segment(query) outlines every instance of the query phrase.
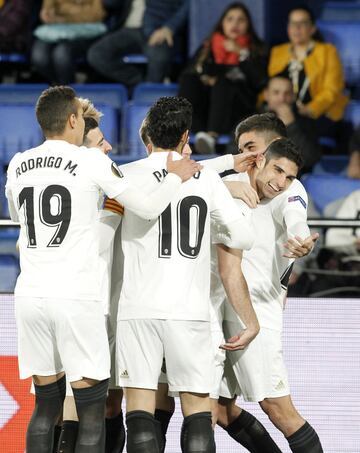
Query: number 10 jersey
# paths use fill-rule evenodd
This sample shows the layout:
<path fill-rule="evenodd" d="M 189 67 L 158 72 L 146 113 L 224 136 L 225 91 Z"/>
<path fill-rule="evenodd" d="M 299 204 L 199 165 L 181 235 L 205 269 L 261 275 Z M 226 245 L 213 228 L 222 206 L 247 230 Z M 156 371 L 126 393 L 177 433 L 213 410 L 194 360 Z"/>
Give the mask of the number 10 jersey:
<path fill-rule="evenodd" d="M 124 268 L 123 285 L 120 298 L 118 320 L 139 319 L 163 319 L 205 321 L 209 321 L 210 261 L 210 219 L 224 226 L 238 220 L 241 216 L 230 194 L 215 171 L 206 168 L 182 185 L 170 204 L 156 220 L 143 220 L 125 208 L 125 213 L 122 224 L 122 244 L 124 255 Z M 153 190 L 161 183 L 166 174 L 166 152 L 157 152 L 144 159 L 121 167 L 126 177 L 135 186 Z M 180 157 L 174 153 L 174 159 Z"/>

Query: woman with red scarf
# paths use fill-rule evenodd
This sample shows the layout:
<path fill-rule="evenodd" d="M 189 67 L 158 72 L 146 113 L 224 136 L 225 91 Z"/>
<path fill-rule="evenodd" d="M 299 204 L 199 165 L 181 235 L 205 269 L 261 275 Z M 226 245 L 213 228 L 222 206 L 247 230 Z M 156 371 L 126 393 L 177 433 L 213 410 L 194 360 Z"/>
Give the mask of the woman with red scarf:
<path fill-rule="evenodd" d="M 221 134 L 229 134 L 240 120 L 249 115 L 254 113 L 258 94 L 266 84 L 267 72 L 267 54 L 265 46 L 254 30 L 249 12 L 242 3 L 232 3 L 226 8 L 210 36 L 203 44 L 188 67 L 181 76 L 180 81 L 179 95 L 185 97 L 192 103 L 194 110 L 192 132 L 196 132 L 195 145 L 196 151 L 200 153 L 210 153 L 215 152 L 216 137 Z"/>

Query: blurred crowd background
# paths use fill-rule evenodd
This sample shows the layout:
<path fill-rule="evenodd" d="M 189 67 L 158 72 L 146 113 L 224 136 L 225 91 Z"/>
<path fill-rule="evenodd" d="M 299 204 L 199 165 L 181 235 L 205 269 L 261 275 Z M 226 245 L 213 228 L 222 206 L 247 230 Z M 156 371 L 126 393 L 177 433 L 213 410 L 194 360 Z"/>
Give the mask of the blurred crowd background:
<path fill-rule="evenodd" d="M 286 124 L 288 136 L 301 148 L 305 163 L 301 179 L 309 194 L 309 218 L 360 219 L 360 1 L 335 1 L 251 0 L 240 2 L 210 0 L 0 0 L 0 217 L 8 218 L 4 189 L 8 162 L 15 153 L 39 144 L 42 139 L 34 114 L 34 104 L 41 91 L 49 85 L 72 84 L 80 96 L 90 98 L 103 113 L 101 128 L 113 148 L 113 159 L 120 163 L 144 157 L 145 150 L 138 136 L 139 126 L 151 103 L 161 95 L 181 95 L 192 101 L 194 113 L 190 140 L 195 157 L 238 152 L 233 138 L 236 125 L 247 116 L 268 111 L 274 112 Z M 360 271 L 360 227 L 322 229 L 318 249 L 309 259 L 298 263 L 291 277 L 289 295 L 358 296 Z M 17 229 L 0 228 L 0 291 L 11 291 L 19 268 L 15 247 Z"/>

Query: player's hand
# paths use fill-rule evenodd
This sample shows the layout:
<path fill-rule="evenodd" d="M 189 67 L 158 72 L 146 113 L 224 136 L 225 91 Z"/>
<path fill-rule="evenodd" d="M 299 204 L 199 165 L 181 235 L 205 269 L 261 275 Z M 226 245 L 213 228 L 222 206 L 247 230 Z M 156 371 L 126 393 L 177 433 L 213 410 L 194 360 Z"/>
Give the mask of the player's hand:
<path fill-rule="evenodd" d="M 257 158 L 260 154 L 263 154 L 263 151 L 259 151 L 251 152 L 247 151 L 233 156 L 234 160 L 234 170 L 239 173 L 241 173 L 245 172 L 250 169 L 255 165 Z"/>
<path fill-rule="evenodd" d="M 183 159 L 174 161 L 170 151 L 167 158 L 167 169 L 168 173 L 173 173 L 180 177 L 183 182 L 189 179 L 203 168 L 200 164 L 190 159 Z"/>
<path fill-rule="evenodd" d="M 159 28 L 152 33 L 149 38 L 148 43 L 149 46 L 154 46 L 164 44 L 162 43 L 166 42 L 170 48 L 173 46 L 173 33 L 171 29 L 165 26 L 160 28 Z"/>
<path fill-rule="evenodd" d="M 233 351 L 242 350 L 246 348 L 257 335 L 259 332 L 259 328 L 255 328 L 251 329 L 247 328 L 239 334 L 232 337 L 227 340 L 225 344 L 221 345 L 219 348 L 228 351 Z"/>
<path fill-rule="evenodd" d="M 236 181 L 225 181 L 226 186 L 230 192 L 233 198 L 241 199 L 251 208 L 255 208 L 260 201 L 256 190 L 251 187 L 251 185 L 246 182 Z"/>
<path fill-rule="evenodd" d="M 290 239 L 283 245 L 289 251 L 285 253 L 284 252 L 283 256 L 289 258 L 300 258 L 305 256 L 309 254 L 313 249 L 316 242 L 319 237 L 319 233 L 315 233 L 310 235 L 310 236 L 303 240 L 296 235 L 294 239 Z"/>

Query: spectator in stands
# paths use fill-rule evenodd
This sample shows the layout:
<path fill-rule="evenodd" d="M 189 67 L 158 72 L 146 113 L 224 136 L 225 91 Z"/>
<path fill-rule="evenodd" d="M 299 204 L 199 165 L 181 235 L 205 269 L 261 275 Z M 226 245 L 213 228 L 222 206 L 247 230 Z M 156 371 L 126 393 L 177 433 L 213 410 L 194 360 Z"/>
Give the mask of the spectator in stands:
<path fill-rule="evenodd" d="M 348 255 L 359 256 L 360 254 L 360 228 L 332 228 L 327 231 L 326 238 L 326 247 L 332 247 Z M 346 197 L 342 203 L 336 215 L 337 218 L 352 219 L 360 219 L 360 190 L 356 190 Z"/>
<path fill-rule="evenodd" d="M 360 179 L 360 126 L 355 131 L 350 139 L 350 159 L 348 167 L 347 172 L 348 177 L 353 178 Z"/>
<path fill-rule="evenodd" d="M 313 13 L 306 7 L 298 7 L 291 10 L 288 16 L 288 32 L 289 42 L 272 48 L 268 70 L 269 76 L 283 75 L 292 81 L 297 103 L 298 112 L 304 116 L 316 119 L 324 116 L 334 122 L 342 119 L 345 107 L 348 101 L 347 97 L 343 95 L 344 79 L 341 63 L 335 47 L 328 43 L 320 42 L 321 38 L 316 28 Z"/>
<path fill-rule="evenodd" d="M 304 167 L 303 172 L 310 171 L 313 165 L 321 159 L 321 150 L 318 141 L 316 125 L 315 120 L 307 116 L 299 115 L 295 102 L 295 97 L 291 81 L 283 76 L 275 76 L 270 79 L 264 92 L 264 98 L 265 102 L 262 107 L 262 112 L 267 111 L 272 111 L 282 120 L 286 127 L 288 137 L 297 145 L 301 152 L 304 162 Z"/>
<path fill-rule="evenodd" d="M 119 29 L 103 37 L 90 47 L 87 57 L 89 64 L 100 74 L 110 80 L 121 83 L 131 88 L 143 80 L 143 71 L 139 65 L 125 64 L 122 57 L 128 54 L 145 54 L 148 59 L 146 81 L 151 82 L 162 82 L 164 78 L 168 74 L 174 53 L 178 47 L 181 36 L 187 21 L 189 4 L 189 0 L 131 0 L 127 4 L 127 16 L 124 23 L 119 23 Z M 118 1 L 119 5 L 125 2 Z M 114 0 L 113 3 L 118 3 Z"/>
<path fill-rule="evenodd" d="M 33 44 L 31 60 L 35 70 L 45 78 L 48 82 L 67 85 L 75 81 L 76 59 L 85 55 L 86 51 L 93 42 L 94 38 L 106 31 L 106 26 L 101 22 L 106 15 L 101 0 L 74 1 L 70 0 L 43 0 L 40 18 L 44 25 L 37 28 L 34 33 L 38 39 Z"/>
<path fill-rule="evenodd" d="M 180 81 L 179 95 L 188 99 L 193 105 L 194 110 L 192 131 L 197 133 L 195 140 L 195 150 L 200 153 L 214 153 L 217 135 L 230 133 L 235 125 L 243 118 L 255 112 L 257 95 L 264 86 L 266 78 L 267 53 L 264 45 L 255 32 L 248 9 L 241 3 L 236 2 L 229 5 L 224 11 L 210 36 L 205 40 L 188 67 L 181 76 Z"/>
<path fill-rule="evenodd" d="M 32 0 L 4 0 L 0 8 L 0 52 L 7 53 L 11 53 L 15 52 L 22 53 L 27 51 L 30 34 L 30 25 L 32 5 Z"/>

